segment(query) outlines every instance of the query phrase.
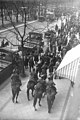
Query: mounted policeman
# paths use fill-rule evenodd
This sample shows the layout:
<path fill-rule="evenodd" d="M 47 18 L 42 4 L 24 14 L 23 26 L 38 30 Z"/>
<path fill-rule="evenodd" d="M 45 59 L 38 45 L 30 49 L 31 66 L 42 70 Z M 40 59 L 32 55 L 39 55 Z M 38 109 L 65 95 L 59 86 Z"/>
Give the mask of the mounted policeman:
<path fill-rule="evenodd" d="M 20 86 L 22 85 L 21 80 L 19 76 L 19 74 L 14 68 L 13 73 L 11 76 L 11 82 L 12 96 L 12 100 L 14 104 L 14 100 L 16 96 L 16 103 L 18 103 L 17 99 L 20 91 L 21 91 Z"/>

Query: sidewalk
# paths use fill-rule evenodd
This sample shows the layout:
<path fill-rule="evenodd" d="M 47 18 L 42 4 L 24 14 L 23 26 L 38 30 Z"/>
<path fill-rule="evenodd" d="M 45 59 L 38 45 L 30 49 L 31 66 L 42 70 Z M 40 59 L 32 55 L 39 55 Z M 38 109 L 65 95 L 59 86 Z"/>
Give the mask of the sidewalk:
<path fill-rule="evenodd" d="M 5 32 L 5 31 L 14 29 L 15 28 L 11 25 L 7 25 L 7 27 L 5 26 L 2 30 L 0 27 L 0 33 Z M 18 28 L 23 26 L 25 24 L 23 23 L 18 23 L 14 25 Z M 27 21 L 27 24 L 29 24 L 37 21 L 38 20 L 35 20 L 31 21 Z"/>
<path fill-rule="evenodd" d="M 58 80 L 60 79 L 55 80 L 56 85 L 58 92 L 56 96 L 56 99 L 55 100 L 50 114 L 48 114 L 47 106 L 47 102 L 46 97 L 41 99 L 43 100 L 41 102 L 42 106 L 40 107 L 39 108 L 38 103 L 37 105 L 38 111 L 34 111 L 33 104 L 33 99 L 30 95 L 31 101 L 29 101 L 27 100 L 26 89 L 27 89 L 26 87 L 28 79 L 28 77 L 27 77 L 23 79 L 22 78 L 23 83 L 22 90 L 20 94 L 18 99 L 19 103 L 18 104 L 12 103 L 11 96 L 11 92 L 10 83 L 3 89 L 0 91 L 0 120 L 13 120 L 13 119 L 17 120 L 21 120 L 25 119 L 25 120 L 29 119 L 28 120 L 32 119 L 37 120 L 43 120 L 41 119 L 48 120 L 60 120 L 61 117 L 66 106 L 65 103 L 68 92 L 70 86 L 70 82 L 68 80 L 64 79 Z"/>
<path fill-rule="evenodd" d="M 6 21 L 4 18 L 3 24 L 4 22 L 4 26 L 2 26 L 2 18 L 0 16 L 0 30 L 2 30 L 9 27 L 12 27 L 11 22 L 9 19 L 9 17 Z M 16 19 L 14 15 L 12 17 L 12 21 L 16 24 L 14 25 L 18 25 L 23 24 L 22 19 L 22 17 L 20 16 L 18 16 L 18 23 L 16 23 Z M 35 21 L 33 20 L 29 20 L 30 21 Z M 28 21 L 28 20 L 27 20 L 27 21 Z"/>
<path fill-rule="evenodd" d="M 80 120 L 80 64 L 79 64 L 77 73 L 75 82 L 74 86 L 71 90 L 70 96 L 68 102 L 67 107 L 67 111 L 65 115 L 65 120 Z"/>
<path fill-rule="evenodd" d="M 4 108 L 6 104 L 10 101 L 12 96 L 11 89 L 11 79 L 10 78 L 6 80 L 0 87 L 0 112 L 2 108 L 3 110 L 3 106 Z M 25 78 L 21 78 L 22 82 L 22 84 L 21 88 L 23 88 L 28 79 L 29 73 L 30 72 L 26 70 L 26 77 Z"/>
<path fill-rule="evenodd" d="M 13 26 L 11 25 L 11 21 L 9 19 L 5 20 L 4 18 L 3 24 L 4 22 L 4 26 L 2 26 L 2 18 L 0 16 L 0 30 L 3 29 Z M 18 23 L 16 23 L 16 18 L 15 20 L 13 16 L 13 23 L 14 21 L 16 25 L 23 23 L 22 22 L 21 18 L 19 16 L 18 20 Z"/>

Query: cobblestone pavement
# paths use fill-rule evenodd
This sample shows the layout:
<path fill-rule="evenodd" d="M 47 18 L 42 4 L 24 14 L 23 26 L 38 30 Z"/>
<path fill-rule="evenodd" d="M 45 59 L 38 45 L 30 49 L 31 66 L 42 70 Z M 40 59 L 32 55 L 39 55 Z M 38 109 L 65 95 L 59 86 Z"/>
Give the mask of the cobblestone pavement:
<path fill-rule="evenodd" d="M 37 103 L 37 107 L 38 111 L 34 111 L 33 104 L 33 99 L 30 95 L 31 101 L 29 101 L 27 100 L 26 91 L 27 88 L 26 87 L 28 79 L 28 75 L 26 78 L 22 79 L 22 84 L 23 84 L 21 88 L 23 90 L 20 93 L 18 100 L 19 102 L 18 104 L 14 103 L 12 103 L 11 96 L 11 91 L 10 82 L 6 85 L 0 90 L 0 120 L 6 120 L 6 119 L 8 120 L 17 119 L 15 120 L 20 119 L 18 120 L 29 119 L 27 120 L 31 119 L 40 120 L 44 119 L 49 120 L 60 120 L 61 116 L 62 116 L 64 107 L 66 107 L 65 104 L 66 99 L 70 84 L 70 82 L 68 80 L 64 79 L 59 80 L 59 79 L 54 80 L 54 81 L 56 84 L 56 85 L 58 92 L 56 96 L 56 98 L 53 105 L 52 110 L 50 114 L 48 114 L 47 106 L 46 95 L 44 99 L 43 97 L 41 102 L 42 106 L 40 108 Z"/>

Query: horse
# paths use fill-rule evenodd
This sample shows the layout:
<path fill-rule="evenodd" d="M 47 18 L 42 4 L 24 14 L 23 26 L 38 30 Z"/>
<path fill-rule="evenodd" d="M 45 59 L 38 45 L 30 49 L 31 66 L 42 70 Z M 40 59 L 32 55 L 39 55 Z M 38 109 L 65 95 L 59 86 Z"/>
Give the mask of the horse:
<path fill-rule="evenodd" d="M 30 101 L 29 94 L 30 89 L 32 92 L 32 97 L 34 97 L 33 93 L 34 93 L 35 86 L 37 82 L 33 81 L 35 80 L 30 81 L 32 80 L 28 81 L 27 88 L 27 95 L 28 101 Z"/>
<path fill-rule="evenodd" d="M 35 86 L 37 83 L 38 77 L 36 72 L 34 68 L 32 73 L 31 71 L 29 82 L 28 80 L 27 89 L 27 95 L 28 101 L 30 101 L 29 94 L 30 89 L 32 92 L 32 97 L 34 97 L 33 93 L 34 91 Z"/>
<path fill-rule="evenodd" d="M 17 98 L 18 100 L 19 93 L 21 90 L 20 89 L 20 85 L 15 85 L 17 86 L 12 87 L 12 95 L 13 93 L 12 100 L 14 104 L 14 100 L 16 96 L 16 103 L 18 103 Z"/>
<path fill-rule="evenodd" d="M 57 91 L 55 86 L 50 86 L 48 85 L 46 89 L 47 89 L 47 99 L 48 109 L 48 113 L 52 112 L 51 111 L 52 106 L 55 99 L 55 95 L 57 94 Z"/>
<path fill-rule="evenodd" d="M 40 80 L 36 85 L 36 86 L 34 94 L 33 106 L 35 110 L 36 111 L 37 111 L 36 107 L 37 99 L 39 99 L 39 106 L 41 106 L 41 104 L 40 104 L 43 93 L 46 91 L 46 82 L 44 80 Z"/>
<path fill-rule="evenodd" d="M 21 91 L 20 87 L 22 84 L 18 74 L 17 73 L 13 73 L 11 77 L 12 81 L 11 82 L 12 94 L 12 100 L 14 104 L 14 100 L 16 96 L 16 103 L 18 103 L 17 99 L 18 99 L 19 92 Z"/>

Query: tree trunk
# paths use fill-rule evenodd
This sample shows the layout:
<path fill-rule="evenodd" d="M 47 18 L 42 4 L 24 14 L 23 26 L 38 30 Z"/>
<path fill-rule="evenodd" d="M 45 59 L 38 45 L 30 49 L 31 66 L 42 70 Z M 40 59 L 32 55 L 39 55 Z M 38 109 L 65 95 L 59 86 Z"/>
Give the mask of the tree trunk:
<path fill-rule="evenodd" d="M 22 11 L 22 23 L 24 20 L 24 13 Z"/>
<path fill-rule="evenodd" d="M 18 24 L 18 11 L 16 14 L 16 21 Z"/>
<path fill-rule="evenodd" d="M 40 1 L 39 3 L 39 14 L 38 14 L 40 18 Z"/>
<path fill-rule="evenodd" d="M 2 26 L 4 26 L 4 19 L 3 12 L 3 8 L 1 8 L 1 14 L 2 22 Z"/>
<path fill-rule="evenodd" d="M 24 63 L 24 49 L 23 51 L 24 46 L 23 41 L 23 37 L 21 43 L 22 55 L 22 76 L 25 76 Z"/>

